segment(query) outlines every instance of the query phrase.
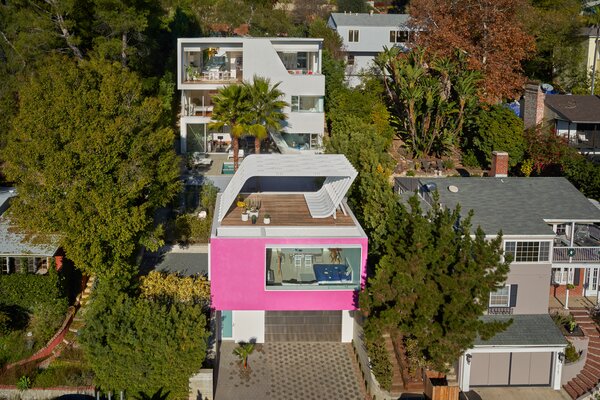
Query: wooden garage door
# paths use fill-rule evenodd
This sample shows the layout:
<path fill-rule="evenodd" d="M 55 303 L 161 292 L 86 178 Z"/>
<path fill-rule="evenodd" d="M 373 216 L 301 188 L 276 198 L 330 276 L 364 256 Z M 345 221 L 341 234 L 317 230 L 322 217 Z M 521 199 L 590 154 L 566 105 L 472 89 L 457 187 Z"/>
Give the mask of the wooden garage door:
<path fill-rule="evenodd" d="M 552 353 L 494 353 L 482 354 L 474 353 L 471 362 L 471 371 L 470 386 L 546 386 L 550 385 L 550 376 L 552 364 Z"/>
<path fill-rule="evenodd" d="M 341 342 L 341 333 L 342 311 L 265 311 L 265 342 L 271 342 L 294 341 L 316 341 Z"/>

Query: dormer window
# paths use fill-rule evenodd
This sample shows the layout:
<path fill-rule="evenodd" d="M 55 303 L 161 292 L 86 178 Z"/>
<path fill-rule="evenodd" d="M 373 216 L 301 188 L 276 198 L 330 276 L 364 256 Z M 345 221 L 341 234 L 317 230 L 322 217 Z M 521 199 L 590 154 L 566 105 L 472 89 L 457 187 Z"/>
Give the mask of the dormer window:
<path fill-rule="evenodd" d="M 349 34 L 348 41 L 351 42 L 358 42 L 359 40 L 359 30 L 349 30 Z"/>

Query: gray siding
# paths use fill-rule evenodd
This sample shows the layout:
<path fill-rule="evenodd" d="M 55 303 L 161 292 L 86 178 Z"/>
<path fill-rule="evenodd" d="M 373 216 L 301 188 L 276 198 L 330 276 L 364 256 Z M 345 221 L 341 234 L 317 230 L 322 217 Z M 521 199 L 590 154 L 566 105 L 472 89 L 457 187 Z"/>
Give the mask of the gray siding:
<path fill-rule="evenodd" d="M 518 293 L 516 305 L 513 309 L 513 314 L 548 314 L 549 292 L 551 276 L 551 263 L 523 264 L 518 264 L 512 263 L 506 284 L 518 284 Z"/>

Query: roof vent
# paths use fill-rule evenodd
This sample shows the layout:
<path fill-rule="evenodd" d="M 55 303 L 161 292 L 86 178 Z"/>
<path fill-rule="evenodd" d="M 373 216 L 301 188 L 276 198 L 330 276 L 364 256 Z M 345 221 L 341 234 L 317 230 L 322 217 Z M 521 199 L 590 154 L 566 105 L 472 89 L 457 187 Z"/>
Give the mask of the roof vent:
<path fill-rule="evenodd" d="M 453 185 L 449 185 L 448 188 L 449 191 L 453 193 L 457 193 L 459 190 L 459 188 L 457 186 Z"/>
<path fill-rule="evenodd" d="M 570 100 L 566 103 L 565 108 L 569 109 L 573 109 L 576 108 L 576 104 L 575 100 Z"/>

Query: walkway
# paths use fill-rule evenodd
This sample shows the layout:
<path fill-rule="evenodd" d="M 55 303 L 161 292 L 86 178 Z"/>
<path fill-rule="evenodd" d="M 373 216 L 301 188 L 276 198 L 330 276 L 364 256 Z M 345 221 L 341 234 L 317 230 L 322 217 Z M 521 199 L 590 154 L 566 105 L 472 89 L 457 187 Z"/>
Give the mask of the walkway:
<path fill-rule="evenodd" d="M 367 394 L 360 384 L 361 380 L 358 370 L 355 365 L 350 344 L 325 342 L 288 342 L 259 344 L 249 358 L 249 371 L 244 371 L 240 368 L 238 358 L 231 353 L 237 345 L 230 342 L 222 342 L 220 352 L 220 358 L 215 399 L 220 400 L 258 399 L 283 400 L 293 399 L 314 400 L 328 399 L 345 400 L 364 400 Z"/>
<path fill-rule="evenodd" d="M 571 313 L 580 327 L 589 339 L 588 349 L 586 355 L 586 361 L 582 370 L 579 374 L 565 385 L 562 386 L 569 394 L 572 399 L 576 399 L 592 390 L 600 381 L 600 332 L 594 321 L 590 318 L 588 309 L 571 309 Z"/>

